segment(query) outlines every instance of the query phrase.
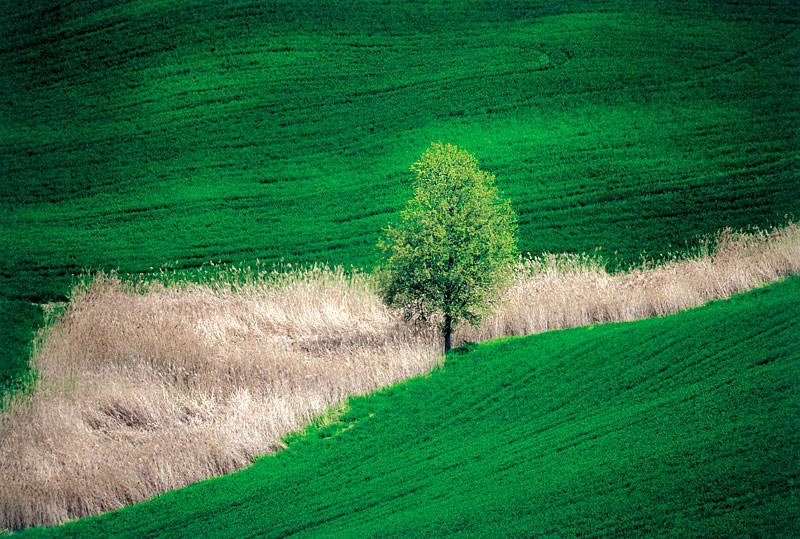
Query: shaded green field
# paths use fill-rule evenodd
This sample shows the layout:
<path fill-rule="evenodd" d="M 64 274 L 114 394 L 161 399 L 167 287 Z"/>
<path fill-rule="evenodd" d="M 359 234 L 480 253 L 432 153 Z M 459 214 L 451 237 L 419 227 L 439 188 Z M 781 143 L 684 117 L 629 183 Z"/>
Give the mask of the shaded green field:
<path fill-rule="evenodd" d="M 337 421 L 290 436 L 288 449 L 260 460 L 244 471 L 166 494 L 149 502 L 42 532 L 68 536 L 165 536 L 336 535 L 340 536 L 470 534 L 622 535 L 663 533 L 678 536 L 791 536 L 800 532 L 800 330 L 800 277 L 666 318 L 553 332 L 474 345 L 454 351 L 441 369 L 365 397 L 353 398 Z"/>
<path fill-rule="evenodd" d="M 28 379 L 29 368 L 28 361 L 33 341 L 35 328 L 39 327 L 43 320 L 43 313 L 39 307 L 28 302 L 17 300 L 6 300 L 0 295 L 0 409 L 3 405 L 2 399 L 4 391 L 14 391 L 25 384 Z"/>
<path fill-rule="evenodd" d="M 433 139 L 464 145 L 492 172 L 520 215 L 521 248 L 527 251 L 590 251 L 600 247 L 613 266 L 691 246 L 695 237 L 724 227 L 767 226 L 797 215 L 800 202 L 798 72 L 800 5 L 795 2 L 710 4 L 695 2 L 495 2 L 288 2 L 154 1 L 132 3 L 100 1 L 10 3 L 0 18 L 0 297 L 36 303 L 65 298 L 72 274 L 87 268 L 118 268 L 125 272 L 146 272 L 165 263 L 191 268 L 207 260 L 320 261 L 371 268 L 378 232 L 408 199 L 407 168 Z M 9 313 L 18 333 L 30 331 L 27 314 Z M 11 359 L 25 352 L 10 340 L 0 343 Z"/>

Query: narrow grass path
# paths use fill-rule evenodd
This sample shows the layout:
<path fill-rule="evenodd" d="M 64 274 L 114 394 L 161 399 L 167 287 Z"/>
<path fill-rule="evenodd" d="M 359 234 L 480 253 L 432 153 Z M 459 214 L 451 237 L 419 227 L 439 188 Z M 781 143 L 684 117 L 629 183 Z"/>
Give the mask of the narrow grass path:
<path fill-rule="evenodd" d="M 172 536 L 329 535 L 550 534 L 665 534 L 682 536 L 791 535 L 800 532 L 800 319 L 800 278 L 795 277 L 765 288 L 666 318 L 553 332 L 474 345 L 455 351 L 440 370 L 368 396 L 351 399 L 345 412 L 328 425 L 310 428 L 288 439 L 289 448 L 241 472 L 166 494 L 149 502 L 34 534 L 73 536 Z"/>

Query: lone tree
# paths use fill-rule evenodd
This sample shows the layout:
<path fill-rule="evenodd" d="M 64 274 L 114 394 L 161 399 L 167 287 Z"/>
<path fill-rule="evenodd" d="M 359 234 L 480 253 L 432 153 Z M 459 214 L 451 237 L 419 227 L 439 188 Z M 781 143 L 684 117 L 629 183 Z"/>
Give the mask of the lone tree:
<path fill-rule="evenodd" d="M 402 213 L 399 223 L 386 229 L 379 245 L 385 253 L 381 269 L 381 290 L 384 300 L 389 306 L 401 308 L 407 319 L 427 320 L 434 314 L 442 314 L 441 324 L 445 353 L 451 348 L 451 335 L 456 324 L 463 320 L 476 325 L 488 313 L 499 297 L 503 285 L 507 283 L 516 256 L 515 215 L 508 201 L 502 199 L 494 182 L 494 175 L 480 169 L 475 156 L 451 144 L 433 143 L 411 168 L 414 184 L 414 195 Z"/>

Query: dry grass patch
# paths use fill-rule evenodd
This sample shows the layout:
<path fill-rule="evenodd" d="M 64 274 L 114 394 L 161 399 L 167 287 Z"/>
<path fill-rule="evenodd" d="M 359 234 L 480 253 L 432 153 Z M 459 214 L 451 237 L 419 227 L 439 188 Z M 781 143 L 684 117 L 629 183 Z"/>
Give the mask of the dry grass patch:
<path fill-rule="evenodd" d="M 280 439 L 343 399 L 428 371 L 440 360 L 440 339 L 435 333 L 406 325 L 381 303 L 370 276 L 317 267 L 284 275 L 249 278 L 235 287 L 218 280 L 210 284 L 125 282 L 112 275 L 97 275 L 90 284 L 75 289 L 68 307 L 41 333 L 32 362 L 39 376 L 31 393 L 14 397 L 0 417 L 0 527 L 14 528 L 55 523 L 117 508 L 202 479 L 240 469 L 260 455 L 280 449 Z M 455 341 L 478 340 L 602 322 L 629 320 L 671 313 L 800 272 L 800 227 L 793 225 L 775 231 L 740 234 L 724 231 L 698 256 L 610 275 L 590 257 L 549 255 L 522 263 L 502 307 L 479 328 L 460 328 Z"/>
<path fill-rule="evenodd" d="M 545 255 L 524 261 L 518 268 L 517 278 L 505 295 L 504 304 L 478 328 L 464 327 L 458 333 L 459 340 L 481 341 L 501 336 L 530 334 L 550 330 L 599 323 L 629 321 L 674 313 L 716 299 L 721 299 L 800 273 L 800 224 L 790 224 L 783 228 L 745 233 L 724 229 L 712 239 L 704 241 L 698 255 L 687 258 L 674 258 L 658 263 L 651 263 L 619 273 L 608 274 L 599 260 L 588 255 Z"/>
<path fill-rule="evenodd" d="M 438 359 L 431 337 L 406 327 L 386 310 L 372 290 L 367 276 L 315 268 L 273 280 L 232 289 L 219 282 L 213 286 L 124 283 L 112 275 L 98 275 L 90 285 L 75 290 L 68 308 L 43 335 L 32 362 L 39 375 L 34 393 L 13 403 L 3 417 L 0 439 L 0 524 L 9 527 L 49 524 L 112 509 L 212 476 L 239 470 L 258 456 L 280 449 L 280 438 L 349 395 L 366 392 L 427 371 Z"/>

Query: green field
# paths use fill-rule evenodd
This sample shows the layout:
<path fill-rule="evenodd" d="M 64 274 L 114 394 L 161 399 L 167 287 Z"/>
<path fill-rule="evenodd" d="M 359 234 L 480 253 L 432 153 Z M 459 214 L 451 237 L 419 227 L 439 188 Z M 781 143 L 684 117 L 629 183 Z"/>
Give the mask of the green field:
<path fill-rule="evenodd" d="M 370 268 L 376 259 L 376 236 L 409 197 L 408 167 L 433 139 L 462 145 L 493 173 L 519 213 L 521 249 L 532 252 L 601 250 L 612 267 L 692 246 L 698 236 L 726 227 L 769 226 L 797 216 L 800 205 L 800 99 L 800 4 L 795 2 L 722 4 L 694 2 L 554 2 L 535 5 L 524 2 L 303 2 L 151 2 L 130 3 L 96 1 L 11 3 L 0 16 L 0 177 L 0 298 L 39 303 L 65 298 L 73 272 L 104 267 L 139 273 L 170 263 L 182 269 L 207 261 L 326 262 Z M 12 311 L 13 333 L 30 333 L 29 316 Z M 23 352 L 8 340 L 2 370 Z"/>
<path fill-rule="evenodd" d="M 310 428 L 288 439 L 289 448 L 236 474 L 206 481 L 112 513 L 82 520 L 48 531 L 63 536 L 236 536 L 269 535 L 357 536 L 465 534 L 487 536 L 503 534 L 590 535 L 791 536 L 800 533 L 800 322 L 795 313 L 800 300 L 800 276 L 775 285 L 666 318 L 559 331 L 468 346 L 452 353 L 440 370 L 367 396 L 351 399 L 345 412 L 331 424 Z"/>
<path fill-rule="evenodd" d="M 767 227 L 800 218 L 800 7 L 796 0 L 723 2 L 676 1 L 355 1 L 45 0 L 4 4 L 0 22 L 0 392 L 20 386 L 26 376 L 31 337 L 43 318 L 38 304 L 66 299 L 74 274 L 93 268 L 145 274 L 165 265 L 187 271 L 206 262 L 325 262 L 371 269 L 377 260 L 376 237 L 410 197 L 409 166 L 433 140 L 458 144 L 477 156 L 482 167 L 492 172 L 518 214 L 522 251 L 599 252 L 611 270 L 696 247 L 698 238 L 726 227 Z M 237 476 L 166 496 L 152 504 L 77 525 L 111 525 L 132 533 L 269 524 L 281 530 L 340 531 L 380 532 L 381 519 L 398 532 L 434 533 L 441 516 L 441 531 L 469 530 L 478 512 L 488 534 L 511 521 L 521 529 L 565 533 L 595 529 L 618 533 L 645 533 L 666 525 L 687 532 L 735 534 L 753 527 L 768 533 L 797 529 L 797 447 L 797 356 L 789 343 L 796 340 L 797 279 L 757 294 L 662 321 L 575 331 L 486 345 L 451 360 L 444 371 L 356 403 L 344 421 L 362 421 L 341 436 L 293 442 L 292 449 Z M 380 452 L 396 445 L 406 447 L 407 463 Z M 783 359 L 749 368 L 765 357 Z"/>
<path fill-rule="evenodd" d="M 0 353 L 0 397 L 4 391 L 14 391 L 25 384 L 28 379 L 28 359 L 32 347 L 33 329 L 39 327 L 43 320 L 43 314 L 41 308 L 28 302 L 22 301 L 7 301 L 0 298 L 0 339 L 3 349 Z M 0 399 L 0 409 L 4 405 Z"/>

